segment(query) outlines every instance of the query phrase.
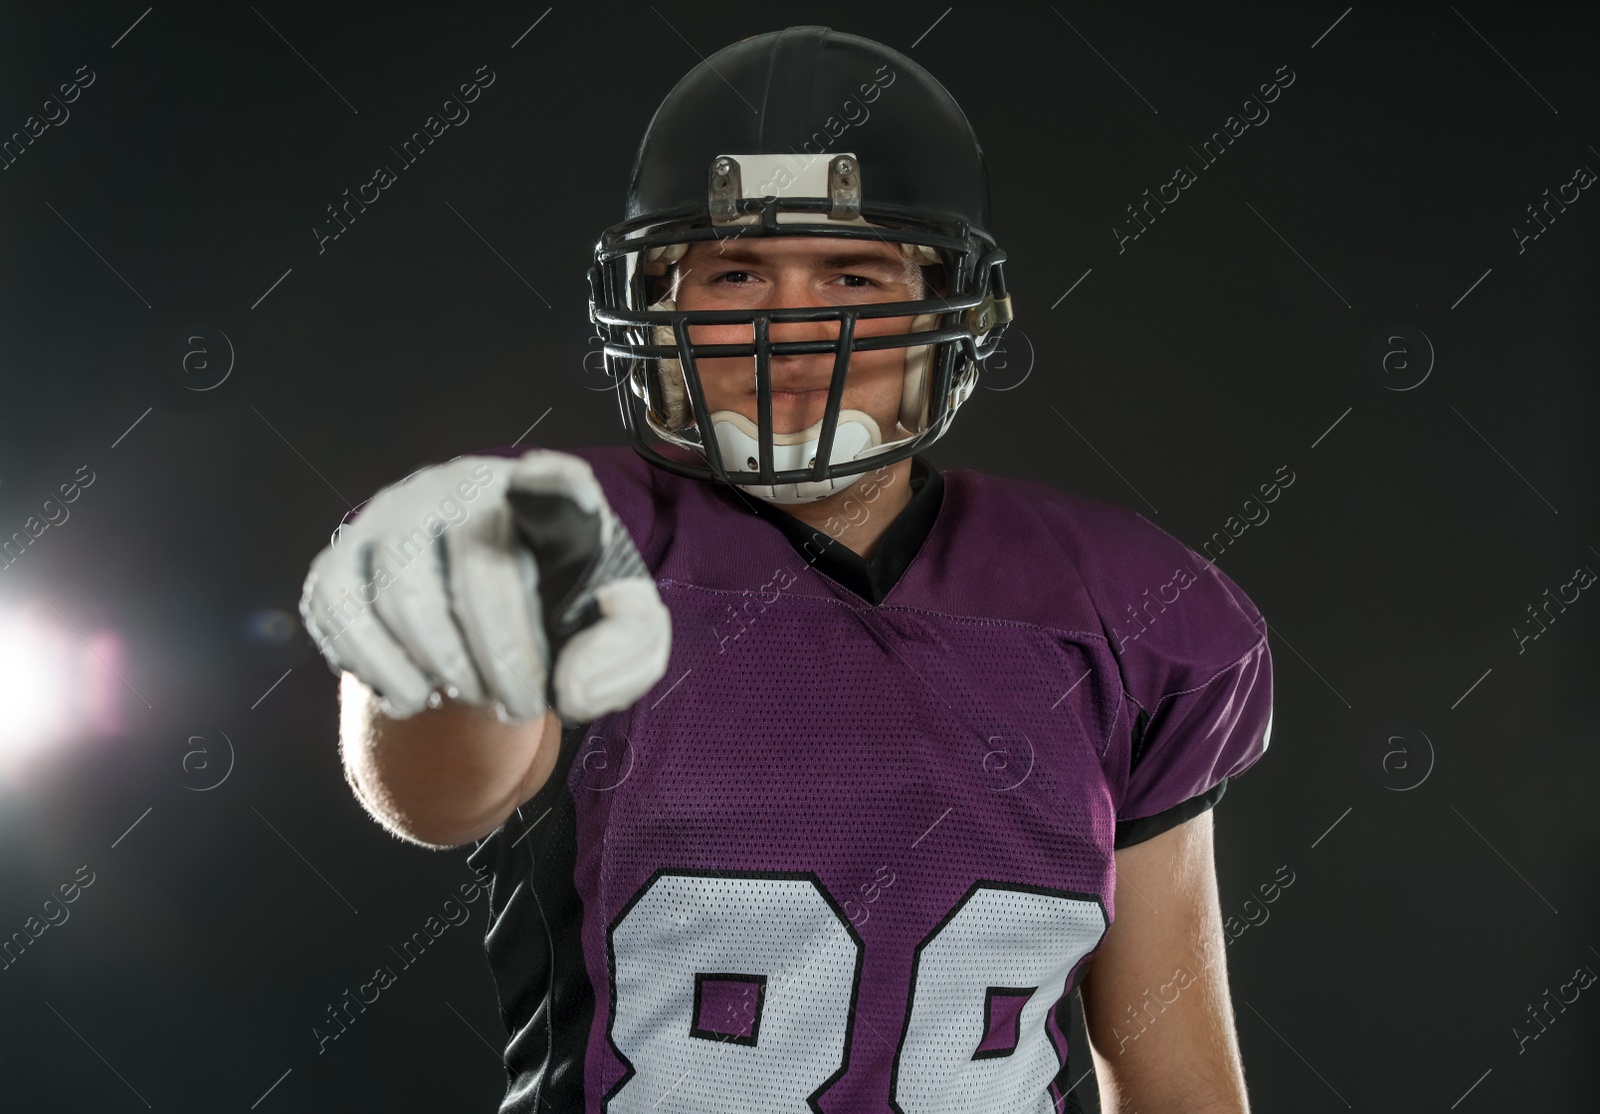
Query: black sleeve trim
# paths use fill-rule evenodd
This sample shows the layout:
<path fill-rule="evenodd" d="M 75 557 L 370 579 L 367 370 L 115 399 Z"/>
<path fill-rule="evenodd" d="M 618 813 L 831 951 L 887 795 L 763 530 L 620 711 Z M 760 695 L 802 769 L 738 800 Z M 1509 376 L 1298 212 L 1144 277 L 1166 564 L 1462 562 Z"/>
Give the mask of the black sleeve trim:
<path fill-rule="evenodd" d="M 1154 815 L 1117 822 L 1115 828 L 1114 849 L 1119 850 L 1145 841 L 1197 816 L 1216 805 L 1223 798 L 1228 782 L 1224 779 L 1210 790 Z"/>

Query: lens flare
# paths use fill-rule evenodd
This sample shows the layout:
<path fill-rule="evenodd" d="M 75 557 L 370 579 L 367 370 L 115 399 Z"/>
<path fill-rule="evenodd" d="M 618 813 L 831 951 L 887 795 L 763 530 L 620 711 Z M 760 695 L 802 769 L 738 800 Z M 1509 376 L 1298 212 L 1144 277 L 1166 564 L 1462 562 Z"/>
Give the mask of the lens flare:
<path fill-rule="evenodd" d="M 58 621 L 54 630 L 45 626 L 35 614 L 27 613 L 0 617 L 0 762 L 11 763 L 14 759 L 39 748 L 60 735 L 68 719 L 68 697 L 65 680 L 70 667 L 71 648 L 63 637 L 71 638 Z"/>
<path fill-rule="evenodd" d="M 31 757 L 71 737 L 120 734 L 122 703 L 122 639 L 110 630 L 85 631 L 81 639 L 60 616 L 32 608 L 12 613 L 0 613 L 0 774 L 13 774 Z"/>

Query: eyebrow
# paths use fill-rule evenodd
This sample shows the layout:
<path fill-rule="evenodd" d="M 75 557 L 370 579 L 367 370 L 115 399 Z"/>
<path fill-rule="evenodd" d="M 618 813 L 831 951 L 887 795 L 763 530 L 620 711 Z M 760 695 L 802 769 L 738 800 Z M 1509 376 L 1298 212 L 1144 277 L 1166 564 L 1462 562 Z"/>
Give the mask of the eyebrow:
<path fill-rule="evenodd" d="M 881 254 L 859 252 L 831 255 L 813 260 L 816 264 L 826 269 L 836 269 L 865 266 L 875 266 L 899 272 L 902 265 L 901 261 L 889 258 Z M 708 252 L 700 258 L 702 262 L 720 261 L 753 264 L 771 263 L 771 260 L 747 249 L 732 248 L 721 252 Z"/>

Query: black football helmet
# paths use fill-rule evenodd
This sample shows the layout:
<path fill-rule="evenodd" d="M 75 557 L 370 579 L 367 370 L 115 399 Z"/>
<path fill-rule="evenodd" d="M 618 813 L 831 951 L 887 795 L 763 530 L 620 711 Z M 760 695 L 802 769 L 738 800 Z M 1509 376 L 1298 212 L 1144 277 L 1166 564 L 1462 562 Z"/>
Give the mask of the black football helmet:
<path fill-rule="evenodd" d="M 818 499 L 851 485 L 860 472 L 916 454 L 942 437 L 1013 317 L 1002 266 L 1006 256 L 989 232 L 989 188 L 983 154 L 966 116 L 945 88 L 913 60 L 877 42 L 817 26 L 798 26 L 745 39 L 718 51 L 681 79 L 657 109 L 640 146 L 628 190 L 626 218 L 601 234 L 590 273 L 592 313 L 632 445 L 646 460 L 682 476 L 727 481 L 769 502 L 790 504 Z M 668 270 L 698 241 L 769 236 L 807 236 L 897 242 L 906 258 L 922 268 L 928 297 L 914 301 L 747 310 L 677 310 L 667 287 Z M 770 362 L 774 356 L 833 353 L 833 371 L 824 417 L 807 430 L 774 435 Z M 905 374 L 896 429 L 887 431 L 862 411 L 840 409 L 853 351 L 905 348 Z M 758 424 L 733 411 L 708 412 L 696 359 L 753 356 Z M 773 322 L 838 321 L 837 337 L 819 341 L 771 342 Z M 691 343 L 689 325 L 749 325 L 750 344 Z M 912 332 L 856 337 L 859 319 L 910 316 Z M 665 455 L 656 445 L 670 443 L 693 452 Z"/>

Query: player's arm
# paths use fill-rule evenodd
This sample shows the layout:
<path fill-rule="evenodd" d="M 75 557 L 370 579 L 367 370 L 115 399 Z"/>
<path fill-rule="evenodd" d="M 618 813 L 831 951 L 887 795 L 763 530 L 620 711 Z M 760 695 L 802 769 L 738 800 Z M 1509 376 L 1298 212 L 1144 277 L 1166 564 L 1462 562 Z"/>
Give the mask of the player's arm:
<path fill-rule="evenodd" d="M 1212 812 L 1208 811 L 1141 843 L 1116 852 L 1115 920 L 1081 987 L 1086 1019 L 1105 1114 L 1181 1111 L 1185 1114 L 1248 1114 L 1248 1103 L 1228 987 L 1225 952 L 1214 865 Z"/>
<path fill-rule="evenodd" d="M 347 781 L 367 811 L 390 832 L 426 846 L 449 849 L 478 839 L 495 830 L 513 810 L 542 789 L 555 765 L 561 742 L 561 722 L 553 711 L 524 722 L 503 722 L 487 707 L 446 699 L 439 708 L 427 708 L 408 718 L 396 719 L 385 713 L 375 692 L 348 670 L 341 676 L 340 751 Z"/>
<path fill-rule="evenodd" d="M 562 724 L 585 723 L 634 703 L 663 675 L 670 650 L 670 618 L 625 526 L 614 515 L 590 466 L 578 456 L 532 449 L 519 458 L 464 457 L 420 471 L 377 494 L 312 563 L 300 605 L 306 629 L 341 682 L 340 748 L 347 780 L 366 809 L 391 832 L 430 847 L 455 847 L 487 834 L 547 782 L 559 758 Z"/>

